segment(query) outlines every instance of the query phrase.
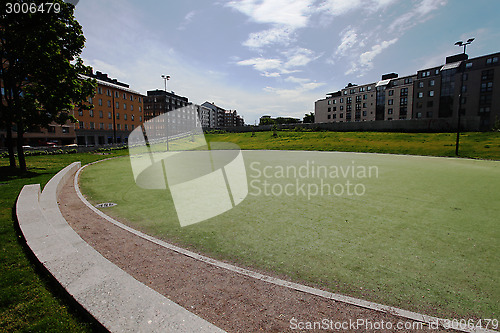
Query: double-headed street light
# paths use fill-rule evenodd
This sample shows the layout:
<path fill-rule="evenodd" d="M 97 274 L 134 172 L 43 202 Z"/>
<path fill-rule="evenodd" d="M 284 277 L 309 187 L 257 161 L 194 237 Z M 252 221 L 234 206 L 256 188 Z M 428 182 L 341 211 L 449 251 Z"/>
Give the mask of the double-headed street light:
<path fill-rule="evenodd" d="M 165 88 L 165 93 L 167 90 L 167 82 L 170 78 L 170 76 L 168 75 L 161 75 L 161 76 L 164 80 Z"/>
<path fill-rule="evenodd" d="M 462 101 L 463 87 L 463 79 L 465 70 L 465 66 L 463 65 L 462 64 L 461 77 L 461 81 L 459 94 L 458 113 L 457 133 L 456 140 L 456 148 L 455 153 L 458 157 L 459 153 L 459 138 L 460 134 L 461 116 Z M 469 38 L 466 42 L 460 41 L 456 42 L 455 45 L 462 47 L 463 47 L 463 53 L 465 56 L 466 52 L 466 46 L 470 44 L 474 41 L 475 38 Z"/>

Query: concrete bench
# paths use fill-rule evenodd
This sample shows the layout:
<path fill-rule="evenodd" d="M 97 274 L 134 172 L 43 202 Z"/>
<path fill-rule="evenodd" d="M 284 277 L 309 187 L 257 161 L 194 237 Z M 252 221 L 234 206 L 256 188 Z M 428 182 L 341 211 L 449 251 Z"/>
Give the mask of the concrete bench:
<path fill-rule="evenodd" d="M 80 167 L 80 162 L 75 162 L 62 170 L 49 181 L 41 193 L 39 184 L 24 186 L 16 202 L 16 212 L 19 226 L 27 244 L 37 259 L 68 293 L 77 302 L 102 325 L 111 332 L 223 332 L 219 328 L 195 315 L 138 281 L 102 256 L 82 239 L 66 222 L 59 209 L 57 202 L 57 196 L 62 186 Z"/>

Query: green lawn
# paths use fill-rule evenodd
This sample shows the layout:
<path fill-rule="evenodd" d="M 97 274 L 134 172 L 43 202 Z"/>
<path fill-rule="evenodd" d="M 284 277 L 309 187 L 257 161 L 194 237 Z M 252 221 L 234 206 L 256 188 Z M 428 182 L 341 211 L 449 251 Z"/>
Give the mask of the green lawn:
<path fill-rule="evenodd" d="M 76 161 L 87 163 L 107 157 L 102 155 L 90 154 L 72 154 L 68 155 L 39 156 L 27 157 L 29 172 L 25 174 L 13 172 L 7 167 L 8 159 L 0 159 L 0 242 L 1 246 L 0 263 L 0 331 L 5 332 L 12 332 L 17 331 L 28 332 L 93 332 L 95 328 L 92 323 L 81 317 L 72 309 L 68 307 L 68 303 L 60 299 L 57 291 L 49 281 L 46 275 L 37 270 L 29 259 L 26 252 L 21 244 L 22 240 L 15 228 L 15 222 L 12 215 L 16 199 L 22 187 L 27 184 L 39 183 L 43 185 L 56 173 L 70 163 Z M 109 156 L 127 154 L 126 149 Z"/>
<path fill-rule="evenodd" d="M 369 132 L 306 132 L 280 131 L 277 138 L 273 138 L 270 132 L 256 132 L 254 137 L 249 133 L 207 134 L 207 141 L 224 141 L 236 143 L 243 149 L 275 149 L 298 150 L 343 151 L 370 152 L 435 156 L 455 156 L 455 150 L 456 134 L 450 133 L 391 133 Z M 490 132 L 478 133 L 473 132 L 460 134 L 460 157 L 491 159 L 500 160 L 500 132 Z"/>
<path fill-rule="evenodd" d="M 466 159 L 368 154 L 271 151 L 245 151 L 244 155 L 249 182 L 267 180 L 278 187 L 295 182 L 294 176 L 264 178 L 256 169 L 292 166 L 298 168 L 308 161 L 318 166 L 377 166 L 378 177 L 363 179 L 347 176 L 355 184 L 363 184 L 367 192 L 362 196 L 315 195 L 308 198 L 301 193 L 292 196 L 263 194 L 263 186 L 255 185 L 249 188 L 251 194 L 236 208 L 206 221 L 183 228 L 179 226 L 170 192 L 166 190 L 144 190 L 134 184 L 129 160 L 125 158 L 92 165 L 83 172 L 81 182 L 84 191 L 94 203 L 115 201 L 118 205 L 103 211 L 123 220 L 140 230 L 214 257 L 273 272 L 336 292 L 439 316 L 457 318 L 489 318 L 498 316 L 500 295 L 498 254 L 500 250 L 498 217 L 500 213 L 500 162 Z M 242 149 L 248 146 L 253 139 L 240 134 L 222 136 L 224 140 L 241 142 Z M 336 133 L 298 133 L 309 142 L 321 135 L 341 135 Z M 269 133 L 261 133 L 256 139 L 271 141 Z M 331 185 L 343 183 L 346 179 L 326 179 Z M 319 183 L 319 177 L 301 180 L 308 184 Z"/>

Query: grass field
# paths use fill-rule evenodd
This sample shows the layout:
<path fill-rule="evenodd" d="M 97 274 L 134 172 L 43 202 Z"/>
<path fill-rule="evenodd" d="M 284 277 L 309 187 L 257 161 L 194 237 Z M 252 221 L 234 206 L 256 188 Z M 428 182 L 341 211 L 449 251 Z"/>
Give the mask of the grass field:
<path fill-rule="evenodd" d="M 15 228 L 15 222 L 12 215 L 15 201 L 22 187 L 27 184 L 39 183 L 43 186 L 58 171 L 74 161 L 80 161 L 84 164 L 104 158 L 108 156 L 89 154 L 80 154 L 26 157 L 29 171 L 26 175 L 8 169 L 8 159 L 0 159 L 0 242 L 1 246 L 0 261 L 0 332 L 91 332 L 95 328 L 92 323 L 74 313 L 68 306 L 66 302 L 57 297 L 57 292 L 44 274 L 38 271 L 29 259 L 21 243 L 21 239 Z M 126 149 L 109 156 L 121 155 L 126 154 Z"/>
<path fill-rule="evenodd" d="M 278 166 L 303 166 L 306 161 L 314 161 L 316 166 L 377 166 L 379 176 L 360 180 L 346 177 L 355 183 L 362 183 L 367 190 L 363 196 L 314 195 L 309 197 L 300 193 L 293 196 L 257 194 L 256 186 L 249 188 L 250 194 L 237 208 L 198 224 L 180 228 L 169 190 L 145 190 L 135 186 L 128 159 L 109 161 L 92 166 L 83 173 L 81 180 L 83 191 L 95 202 L 117 202 L 118 206 L 103 210 L 143 231 L 218 258 L 269 271 L 337 292 L 442 317 L 479 318 L 498 317 L 500 290 L 497 278 L 500 272 L 498 257 L 500 250 L 498 217 L 500 213 L 500 162 L 463 159 L 365 154 L 306 152 L 244 151 L 248 180 L 264 181 L 265 177 L 256 170 L 267 166 L 273 171 Z M 243 149 L 256 144 L 249 135 L 236 134 L 211 136 L 208 140 L 237 142 Z M 298 149 L 300 142 L 312 142 L 322 135 L 341 135 L 334 133 L 299 133 L 301 139 L 293 146 Z M 294 182 L 296 178 L 275 176 L 267 179 L 278 187 Z M 268 133 L 259 133 L 257 140 L 270 141 Z M 407 149 L 399 147 L 405 140 L 392 138 L 399 151 Z M 319 183 L 319 178 L 301 180 L 307 183 Z M 328 179 L 332 185 L 346 179 Z M 440 154 L 439 150 L 429 149 L 430 154 Z M 483 136 L 494 144 L 497 139 Z M 380 133 L 378 142 L 385 140 Z M 419 148 L 423 154 L 426 148 Z"/>
<path fill-rule="evenodd" d="M 232 142 L 239 145 L 241 149 L 275 149 L 298 150 L 341 151 L 371 152 L 382 153 L 436 156 L 455 156 L 455 150 L 456 134 L 452 133 L 390 133 L 368 132 L 306 132 L 280 131 L 277 138 L 273 138 L 270 132 L 256 132 L 254 137 L 249 133 L 207 134 L 207 141 L 221 141 Z M 460 137 L 460 157 L 491 159 L 500 160 L 500 132 L 485 132 L 483 133 L 463 133 Z"/>

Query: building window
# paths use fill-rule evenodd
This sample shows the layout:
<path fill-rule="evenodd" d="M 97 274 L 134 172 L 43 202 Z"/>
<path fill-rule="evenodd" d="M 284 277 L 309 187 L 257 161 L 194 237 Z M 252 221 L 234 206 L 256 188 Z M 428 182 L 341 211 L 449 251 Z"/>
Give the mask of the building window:
<path fill-rule="evenodd" d="M 361 95 L 357 95 L 359 96 L 356 96 L 356 101 L 357 103 L 361 102 Z"/>
<path fill-rule="evenodd" d="M 123 99 L 126 99 L 126 93 L 123 93 Z"/>
<path fill-rule="evenodd" d="M 112 119 L 112 113 L 110 112 L 108 112 L 108 119 Z"/>
<path fill-rule="evenodd" d="M 83 116 L 83 110 L 78 110 L 78 114 L 79 116 Z"/>
<path fill-rule="evenodd" d="M 116 113 L 116 119 L 120 119 L 120 114 L 118 113 Z"/>
<path fill-rule="evenodd" d="M 430 90 L 432 91 L 429 91 L 429 97 L 434 97 L 434 90 Z"/>
<path fill-rule="evenodd" d="M 423 98 L 423 92 L 419 92 L 418 94 L 418 98 Z"/>
<path fill-rule="evenodd" d="M 133 123 L 131 126 L 132 131 L 133 130 L 134 130 L 135 127 Z"/>
<path fill-rule="evenodd" d="M 367 107 L 367 103 L 363 103 L 363 108 L 366 108 Z"/>
<path fill-rule="evenodd" d="M 368 86 L 367 89 L 367 91 L 371 91 L 372 87 L 370 86 Z"/>
<path fill-rule="evenodd" d="M 493 82 L 485 82 L 481 83 L 481 92 L 491 92 L 493 87 Z"/>
<path fill-rule="evenodd" d="M 435 80 L 430 80 L 429 82 L 429 86 L 434 86 L 435 84 Z"/>
<path fill-rule="evenodd" d="M 107 89 L 107 96 L 111 96 L 111 93 L 109 89 Z"/>
<path fill-rule="evenodd" d="M 85 127 L 84 126 L 84 122 L 80 121 L 79 122 L 79 127 L 80 129 L 84 129 Z"/>
<path fill-rule="evenodd" d="M 364 92 L 365 91 L 365 87 L 360 87 L 359 90 L 359 92 Z"/>
<path fill-rule="evenodd" d="M 55 133 L 55 126 L 49 126 L 47 129 L 48 133 Z"/>
<path fill-rule="evenodd" d="M 139 119 L 140 122 L 142 122 L 142 116 L 140 116 Z"/>
<path fill-rule="evenodd" d="M 90 122 L 89 124 L 89 128 L 91 129 L 95 129 L 95 123 L 94 122 Z"/>
<path fill-rule="evenodd" d="M 111 101 L 108 100 L 107 103 L 108 107 L 111 107 Z"/>
<path fill-rule="evenodd" d="M 99 118 L 103 118 L 103 112 L 101 109 L 99 112 Z"/>
<path fill-rule="evenodd" d="M 490 107 L 480 107 L 479 109 L 479 113 L 486 113 L 490 112 Z"/>
<path fill-rule="evenodd" d="M 483 81 L 488 80 L 492 80 L 493 78 L 494 71 L 495 70 L 492 69 L 488 70 L 482 71 L 481 76 L 481 80 Z"/>
<path fill-rule="evenodd" d="M 408 88 L 402 88 L 400 92 L 400 96 L 408 96 Z"/>
<path fill-rule="evenodd" d="M 427 119 L 428 118 L 432 118 L 433 114 L 433 112 L 432 111 L 428 111 L 426 114 Z"/>
<path fill-rule="evenodd" d="M 343 113 L 341 113 L 340 116 L 340 118 L 343 118 Z"/>
<path fill-rule="evenodd" d="M 400 105 L 407 105 L 408 103 L 408 98 L 406 97 L 401 97 L 400 100 Z"/>
<path fill-rule="evenodd" d="M 115 98 L 119 98 L 119 94 L 118 91 L 115 91 Z"/>
<path fill-rule="evenodd" d="M 131 121 L 134 121 L 134 115 L 132 113 L 131 117 Z"/>
<path fill-rule="evenodd" d="M 331 115 L 329 113 L 327 117 L 329 119 L 331 119 Z"/>
<path fill-rule="evenodd" d="M 463 81 L 467 81 L 468 79 L 468 73 L 463 73 L 462 77 Z"/>
<path fill-rule="evenodd" d="M 64 134 L 68 134 L 70 131 L 70 127 L 66 126 L 62 126 L 62 133 Z"/>
<path fill-rule="evenodd" d="M 124 120 L 127 120 L 127 114 L 124 114 Z"/>
<path fill-rule="evenodd" d="M 419 112 L 416 114 L 416 118 L 422 118 L 422 114 L 423 113 Z"/>
<path fill-rule="evenodd" d="M 138 97 L 139 104 L 141 101 L 141 97 Z"/>
<path fill-rule="evenodd" d="M 142 108 L 143 107 L 139 106 L 139 112 L 142 112 Z"/>
<path fill-rule="evenodd" d="M 90 117 L 94 117 L 94 110 L 90 110 L 89 113 Z"/>
<path fill-rule="evenodd" d="M 116 127 L 117 125 L 117 130 L 121 130 L 121 124 L 117 124 Z"/>
<path fill-rule="evenodd" d="M 389 99 L 388 101 L 388 105 L 393 105 L 393 99 Z"/>
<path fill-rule="evenodd" d="M 119 109 L 119 102 L 116 102 L 115 104 L 115 108 L 118 109 Z"/>
<path fill-rule="evenodd" d="M 331 107 L 328 107 L 328 112 L 331 112 Z"/>
<path fill-rule="evenodd" d="M 363 96 L 363 100 L 366 100 L 367 98 L 367 94 L 364 94 Z"/>
<path fill-rule="evenodd" d="M 133 111 L 133 105 L 130 105 L 130 110 Z"/>
<path fill-rule="evenodd" d="M 335 111 L 338 109 L 335 107 L 333 107 L 332 110 Z"/>
<path fill-rule="evenodd" d="M 125 130 L 128 130 L 128 124 L 125 124 L 124 127 Z"/>
<path fill-rule="evenodd" d="M 363 116 L 367 117 L 365 116 L 367 116 L 367 111 L 363 111 Z"/>
<path fill-rule="evenodd" d="M 99 126 L 100 129 L 104 129 L 104 123 L 100 123 Z"/>
<path fill-rule="evenodd" d="M 130 95 L 130 101 L 133 101 L 133 95 Z"/>
<path fill-rule="evenodd" d="M 98 94 L 102 94 L 102 89 L 103 88 L 99 87 L 97 89 Z"/>
<path fill-rule="evenodd" d="M 486 64 L 489 65 L 495 63 L 499 62 L 498 61 L 498 57 L 491 57 L 493 58 L 489 58 L 486 60 Z"/>
<path fill-rule="evenodd" d="M 328 103 L 326 104 L 331 105 L 332 104 L 332 100 L 328 100 Z"/>
<path fill-rule="evenodd" d="M 341 112 L 344 108 L 341 104 L 340 109 Z"/>
<path fill-rule="evenodd" d="M 113 129 L 113 124 L 111 123 L 108 124 L 108 129 L 111 130 Z"/>
<path fill-rule="evenodd" d="M 336 119 L 336 116 L 338 115 L 334 114 L 333 115 L 333 119 Z"/>
<path fill-rule="evenodd" d="M 331 103 L 336 104 L 336 100 L 332 100 L 334 101 Z"/>
<path fill-rule="evenodd" d="M 393 114 L 393 109 L 391 108 L 388 109 L 388 114 Z"/>
<path fill-rule="evenodd" d="M 123 107 L 123 109 L 126 110 L 127 108 L 127 106 L 124 102 Z"/>
<path fill-rule="evenodd" d="M 423 88 L 424 86 L 424 82 L 419 82 L 419 88 Z"/>
<path fill-rule="evenodd" d="M 472 62 L 468 62 L 470 63 L 466 63 L 466 68 L 468 69 L 472 67 Z"/>
<path fill-rule="evenodd" d="M 412 83 L 412 78 L 408 78 L 404 79 L 404 84 L 408 84 Z"/>
<path fill-rule="evenodd" d="M 89 96 L 88 101 L 91 105 L 93 103 L 93 99 L 94 98 L 90 97 Z"/>

